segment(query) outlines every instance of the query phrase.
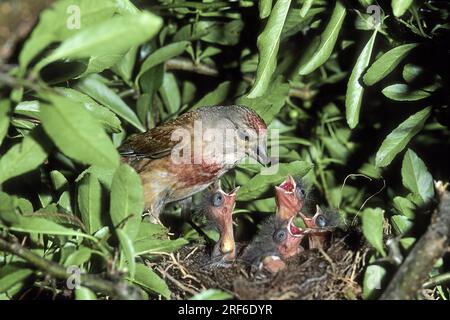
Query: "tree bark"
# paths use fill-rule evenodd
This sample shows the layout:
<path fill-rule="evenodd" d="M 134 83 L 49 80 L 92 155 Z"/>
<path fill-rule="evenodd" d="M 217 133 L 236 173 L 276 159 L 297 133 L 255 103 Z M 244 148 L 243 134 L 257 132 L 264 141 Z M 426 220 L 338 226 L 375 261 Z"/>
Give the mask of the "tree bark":
<path fill-rule="evenodd" d="M 415 299 L 422 288 L 424 283 L 429 279 L 429 273 L 438 259 L 446 252 L 449 244 L 450 234 L 450 192 L 446 191 L 440 191 L 440 203 L 432 218 L 432 222 L 425 233 L 419 240 L 396 273 L 380 299 L 383 300 L 406 300 Z"/>

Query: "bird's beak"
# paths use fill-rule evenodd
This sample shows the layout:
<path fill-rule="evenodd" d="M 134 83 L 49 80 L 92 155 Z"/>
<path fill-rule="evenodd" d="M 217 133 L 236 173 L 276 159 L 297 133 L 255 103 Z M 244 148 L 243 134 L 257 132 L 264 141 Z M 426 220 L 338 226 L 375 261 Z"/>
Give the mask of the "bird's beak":
<path fill-rule="evenodd" d="M 240 189 L 240 186 L 235 187 L 232 191 L 230 191 L 228 195 L 231 196 L 233 196 L 235 198 L 239 189 Z"/>
<path fill-rule="evenodd" d="M 293 237 L 299 238 L 299 237 L 303 238 L 304 236 L 310 232 L 310 229 L 304 229 L 300 228 L 295 225 L 294 221 L 295 215 L 288 220 L 288 224 L 287 228 L 290 235 Z"/>
<path fill-rule="evenodd" d="M 223 232 L 222 237 L 220 244 L 220 251 L 223 256 L 227 256 L 229 258 L 234 258 L 235 256 L 235 244 L 233 232 L 233 228 L 232 224 L 226 226 Z"/>
<path fill-rule="evenodd" d="M 263 139 L 256 147 L 252 148 L 252 150 L 250 156 L 256 160 L 263 165 L 266 166 L 272 161 L 268 155 L 266 143 Z"/>
<path fill-rule="evenodd" d="M 292 176 L 288 175 L 285 181 L 283 181 L 280 185 L 275 187 L 275 192 L 276 196 L 275 198 L 277 205 L 277 211 L 276 213 L 279 218 L 284 221 L 296 215 L 299 211 L 302 208 L 303 204 L 299 202 L 295 193 L 296 183 Z"/>

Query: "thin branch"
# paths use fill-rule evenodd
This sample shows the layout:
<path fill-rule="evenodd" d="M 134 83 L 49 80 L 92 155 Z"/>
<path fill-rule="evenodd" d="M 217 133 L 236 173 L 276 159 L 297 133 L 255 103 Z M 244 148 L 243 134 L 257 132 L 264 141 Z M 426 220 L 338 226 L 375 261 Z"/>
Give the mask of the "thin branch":
<path fill-rule="evenodd" d="M 73 274 L 67 272 L 66 268 L 51 261 L 45 259 L 25 248 L 17 242 L 11 243 L 0 237 L 0 251 L 5 251 L 22 258 L 49 276 L 62 280 L 68 280 Z M 80 274 L 80 285 L 112 297 L 123 300 L 136 300 L 142 298 L 137 288 L 123 281 L 115 281 L 107 280 L 95 275 L 87 274 Z"/>
<path fill-rule="evenodd" d="M 184 2 L 179 2 L 171 4 L 153 6 L 149 7 L 154 10 L 163 10 L 181 8 L 189 8 L 202 11 L 206 11 L 222 9 L 229 8 L 235 6 L 242 6 L 241 2 L 229 2 L 225 1 L 219 2 L 212 2 L 206 3 L 182 1 Z M 246 7 L 253 6 L 253 3 L 249 2 L 245 5 Z"/>
<path fill-rule="evenodd" d="M 432 278 L 423 285 L 423 288 L 432 288 L 436 286 L 441 285 L 445 283 L 450 282 L 450 273 L 445 273 L 436 276 Z"/>
<path fill-rule="evenodd" d="M 14 88 L 18 88 L 22 86 L 33 90 L 36 91 L 40 88 L 39 87 L 31 81 L 24 79 L 17 79 L 4 72 L 0 72 L 0 84 L 4 84 L 9 87 Z"/>
<path fill-rule="evenodd" d="M 191 60 L 186 58 L 175 58 L 165 61 L 165 70 L 170 71 L 180 70 L 213 77 L 219 76 L 219 70 L 213 66 L 201 63 L 195 63 Z M 288 96 L 291 97 L 298 98 L 302 100 L 307 101 L 311 100 L 315 95 L 318 92 L 309 88 L 299 88 L 295 86 L 290 85 Z M 250 84 L 254 84 L 254 77 L 248 75 L 244 75 L 242 79 L 246 82 Z"/>
<path fill-rule="evenodd" d="M 425 233 L 419 240 L 403 263 L 400 267 L 381 297 L 382 300 L 399 300 L 414 299 L 423 287 L 423 284 L 427 281 L 429 273 L 432 269 L 436 261 L 446 252 L 450 239 L 450 192 L 446 191 L 437 183 L 437 188 L 440 198 L 440 203 L 432 218 L 432 222 Z"/>
<path fill-rule="evenodd" d="M 218 76 L 219 74 L 217 69 L 209 65 L 200 63 L 196 65 L 192 60 L 185 58 L 173 58 L 175 59 L 170 59 L 165 63 L 165 67 L 167 71 L 174 70 L 178 70 L 187 71 L 199 74 L 210 76 Z"/>

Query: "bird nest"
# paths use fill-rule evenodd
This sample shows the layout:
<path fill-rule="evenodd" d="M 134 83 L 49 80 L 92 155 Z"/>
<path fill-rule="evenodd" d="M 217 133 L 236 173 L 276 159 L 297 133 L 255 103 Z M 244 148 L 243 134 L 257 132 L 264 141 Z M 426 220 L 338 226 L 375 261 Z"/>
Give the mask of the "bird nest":
<path fill-rule="evenodd" d="M 267 271 L 255 269 L 238 262 L 226 267 L 210 266 L 209 249 L 205 245 L 187 246 L 173 254 L 164 256 L 157 264 L 148 263 L 155 268 L 166 281 L 173 294 L 172 299 L 187 299 L 204 290 L 212 288 L 220 289 L 231 294 L 235 299 L 270 299 L 274 300 L 303 299 L 357 299 L 361 297 L 361 276 L 368 250 L 365 246 L 359 244 L 355 246 L 354 241 L 349 241 L 350 236 L 346 235 L 339 238 L 334 238 L 327 250 L 307 250 L 287 260 L 286 267 L 277 273 L 273 274 Z"/>

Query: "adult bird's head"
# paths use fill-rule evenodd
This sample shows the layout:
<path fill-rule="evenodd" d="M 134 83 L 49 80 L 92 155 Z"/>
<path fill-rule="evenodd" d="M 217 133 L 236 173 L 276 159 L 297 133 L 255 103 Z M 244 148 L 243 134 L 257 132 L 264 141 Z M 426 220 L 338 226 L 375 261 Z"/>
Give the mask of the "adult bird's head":
<path fill-rule="evenodd" d="M 220 237 L 218 242 L 213 249 L 212 256 L 213 260 L 232 261 L 235 257 L 235 244 L 233 232 L 233 226 L 232 215 L 235 204 L 236 195 L 239 187 L 235 188 L 231 192 L 227 193 L 222 190 L 219 182 L 204 194 L 204 205 L 207 217 L 210 220 L 220 233 Z"/>
<path fill-rule="evenodd" d="M 223 106 L 203 107 L 197 110 L 201 113 L 202 120 L 206 123 L 207 128 L 218 130 L 221 135 L 223 145 L 218 147 L 224 149 L 225 156 L 232 160 L 240 160 L 246 155 L 254 159 L 264 165 L 270 164 L 270 159 L 268 156 L 266 140 L 267 140 L 267 126 L 263 119 L 252 109 L 245 106 L 237 105 L 231 105 L 229 106 Z"/>

